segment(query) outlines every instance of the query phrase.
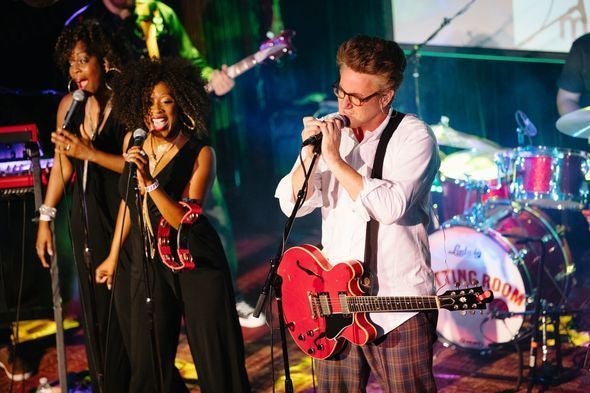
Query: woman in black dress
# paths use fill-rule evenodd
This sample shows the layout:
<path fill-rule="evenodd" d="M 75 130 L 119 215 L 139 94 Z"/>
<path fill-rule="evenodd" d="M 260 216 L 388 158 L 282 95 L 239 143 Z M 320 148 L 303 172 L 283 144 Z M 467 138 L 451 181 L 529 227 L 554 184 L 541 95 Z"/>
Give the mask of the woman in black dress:
<path fill-rule="evenodd" d="M 169 392 L 188 391 L 174 365 L 182 318 L 184 323 L 192 356 L 198 372 L 199 384 L 202 392 L 242 392 L 250 390 L 244 363 L 244 346 L 235 306 L 231 278 L 226 257 L 218 236 L 206 217 L 200 214 L 192 225 L 183 224 L 181 232 L 184 244 L 176 244 L 176 232 L 186 218 L 187 208 L 178 202 L 185 201 L 198 210 L 208 197 L 215 175 L 215 155 L 207 140 L 206 118 L 209 102 L 197 69 L 182 59 L 143 60 L 128 67 L 134 71 L 123 75 L 114 102 L 118 114 L 130 130 L 144 128 L 150 131 L 143 142 L 137 140 L 124 155 L 136 173 L 138 186 L 135 192 L 128 168 L 122 173 L 120 185 L 122 200 L 110 255 L 97 270 L 96 281 L 108 284 L 113 280 L 121 243 L 131 241 L 133 252 L 131 294 L 132 343 L 130 355 L 132 371 L 130 392 L 164 391 Z M 163 239 L 157 232 L 162 219 L 172 232 L 168 237 L 174 245 L 172 254 L 176 254 L 176 246 L 191 253 L 195 264 L 194 269 L 173 270 L 162 262 L 162 255 L 156 244 Z M 125 147 L 132 144 L 132 133 L 127 133 Z M 163 387 L 158 387 L 160 374 Z"/>
<path fill-rule="evenodd" d="M 111 90 L 106 80 L 115 73 L 119 73 L 123 58 L 114 41 L 96 21 L 89 20 L 81 24 L 64 29 L 57 41 L 55 52 L 56 61 L 69 79 L 69 89 L 76 90 L 77 98 L 83 98 L 77 105 L 77 111 L 64 130 L 63 123 L 74 100 L 72 91 L 63 97 L 58 107 L 56 130 L 51 136 L 55 149 L 54 161 L 40 215 L 36 244 L 37 253 L 44 267 L 49 267 L 49 258 L 54 252 L 50 222 L 55 218 L 57 206 L 66 192 L 72 192 L 72 199 L 69 225 L 80 290 L 80 298 L 89 366 L 94 387 L 93 391 L 126 392 L 128 387 L 123 383 L 129 379 L 128 360 L 121 331 L 129 329 L 121 327 L 128 312 L 119 308 L 128 306 L 128 284 L 122 283 L 115 288 L 115 308 L 110 307 L 111 293 L 104 286 L 94 285 L 95 268 L 107 257 L 118 211 L 119 201 L 117 190 L 119 177 L 125 164 L 122 152 L 124 128 L 111 117 Z M 122 261 L 119 266 L 121 280 L 126 282 L 128 275 L 128 262 Z M 69 189 L 73 179 L 73 190 Z"/>

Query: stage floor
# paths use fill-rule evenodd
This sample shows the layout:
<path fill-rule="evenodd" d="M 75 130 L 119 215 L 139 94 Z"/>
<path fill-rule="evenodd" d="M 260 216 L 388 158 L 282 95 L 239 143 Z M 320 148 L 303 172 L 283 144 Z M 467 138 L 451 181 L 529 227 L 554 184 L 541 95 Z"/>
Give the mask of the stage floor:
<path fill-rule="evenodd" d="M 528 379 L 528 345 L 523 345 L 521 361 L 514 345 L 508 344 L 491 353 L 481 354 L 445 346 L 438 341 L 435 346 L 434 370 L 439 391 L 447 393 L 462 392 L 506 392 L 527 391 Z M 274 382 L 277 392 L 284 391 L 283 360 L 276 316 L 268 319 L 274 328 L 268 326 L 252 329 L 243 329 L 247 355 L 246 363 L 252 387 L 254 392 L 271 392 Z M 237 284 L 251 304 L 255 304 L 268 271 L 268 259 L 276 248 L 276 240 L 270 234 L 239 238 L 237 242 L 240 261 L 245 261 Z M 567 373 L 557 374 L 551 370 L 547 375 L 564 379 L 546 380 L 546 388 L 540 381 L 536 381 L 531 391 L 578 392 L 587 392 L 590 385 L 590 373 L 581 369 L 586 351 L 583 343 L 564 342 L 562 346 L 563 366 Z M 40 376 L 45 376 L 56 385 L 58 368 L 56 353 L 52 337 L 42 340 L 43 347 L 34 375 L 24 383 L 13 383 L 12 392 L 33 392 Z M 71 380 L 68 385 L 70 389 L 81 380 L 87 368 L 81 328 L 66 331 L 67 370 Z M 304 355 L 287 334 L 290 369 L 295 392 L 313 393 L 311 359 Z M 590 287 L 578 286 L 572 290 L 571 296 L 577 305 L 587 310 L 590 302 Z M 584 315 L 577 319 L 577 331 L 571 331 L 570 341 L 581 338 L 580 331 L 590 331 L 589 317 Z M 186 338 L 182 335 L 177 359 L 192 365 Z M 10 392 L 11 385 L 4 372 L 0 369 L 0 392 Z M 198 382 L 191 380 L 186 382 L 193 392 L 199 392 Z M 368 392 L 381 392 L 377 383 L 372 380 Z M 554 364 L 555 347 L 549 347 L 549 364 Z M 519 364 L 523 364 L 522 372 L 519 371 Z"/>

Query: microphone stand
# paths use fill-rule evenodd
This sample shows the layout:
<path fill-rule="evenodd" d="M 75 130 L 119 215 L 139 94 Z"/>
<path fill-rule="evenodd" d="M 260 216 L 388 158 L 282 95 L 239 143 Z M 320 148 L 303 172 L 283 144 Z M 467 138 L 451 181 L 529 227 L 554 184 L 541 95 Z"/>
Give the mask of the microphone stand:
<path fill-rule="evenodd" d="M 472 0 L 451 17 L 445 17 L 439 27 L 425 40 L 421 43 L 414 45 L 412 50 L 407 57 L 413 62 L 413 71 L 412 76 L 414 80 L 415 98 L 416 112 L 419 118 L 422 118 L 422 112 L 420 96 L 420 84 L 419 80 L 420 76 L 420 49 L 438 35 L 439 32 L 457 17 L 467 11 L 476 0 Z"/>
<path fill-rule="evenodd" d="M 88 305 L 83 300 L 82 312 L 85 324 L 85 328 L 89 343 L 88 347 L 89 353 L 88 355 L 94 364 L 98 380 L 95 382 L 100 392 L 104 392 L 104 363 L 97 312 L 96 301 L 96 296 L 94 288 L 93 266 L 92 259 L 92 250 L 89 245 L 89 227 L 85 185 L 83 180 L 85 176 L 83 174 L 85 166 L 84 161 L 80 161 L 75 165 L 76 171 L 76 180 L 81 207 L 81 213 L 83 244 L 83 261 L 87 275 L 86 279 L 88 286 Z M 92 327 L 89 320 L 89 313 L 91 317 Z M 74 252 L 74 254 L 76 265 L 78 262 Z M 84 297 L 83 290 L 81 294 Z"/>
<path fill-rule="evenodd" d="M 285 393 L 294 393 L 289 367 L 288 352 L 285 329 L 286 329 L 282 303 L 282 294 L 281 290 L 282 280 L 277 271 L 283 256 L 285 246 L 293 225 L 297 213 L 304 201 L 307 193 L 308 182 L 316 162 L 320 154 L 320 140 L 314 146 L 312 158 L 309 169 L 305 174 L 304 181 L 300 190 L 298 191 L 296 200 L 292 211 L 285 225 L 282 240 L 278 247 L 277 252 L 274 258 L 269 261 L 271 265 L 253 314 L 256 318 L 260 315 L 261 311 L 264 306 L 271 287 L 275 294 L 279 321 L 279 325 L 282 347 L 285 376 Z"/>
<path fill-rule="evenodd" d="M 559 318 L 563 311 L 559 310 L 548 312 L 546 299 L 541 298 L 540 290 L 543 284 L 543 275 L 545 273 L 545 242 L 543 239 L 535 240 L 530 241 L 538 242 L 541 246 L 541 253 L 539 262 L 537 269 L 536 288 L 534 292 L 534 307 L 532 319 L 533 332 L 531 338 L 529 361 L 529 373 L 528 378 L 527 393 L 531 392 L 536 381 L 540 382 L 543 388 L 555 382 L 560 382 L 573 376 L 562 375 L 563 369 L 562 365 L 561 346 L 559 335 Z M 547 354 L 548 350 L 547 341 L 547 319 L 550 315 L 554 324 L 554 336 L 556 351 L 556 364 L 554 368 L 547 362 Z M 541 365 L 537 367 L 537 358 L 539 349 L 541 349 Z"/>
<path fill-rule="evenodd" d="M 517 136 L 517 140 L 518 146 L 524 146 L 524 135 L 523 130 L 519 127 L 516 128 Z"/>
<path fill-rule="evenodd" d="M 50 269 L 50 273 L 52 296 L 53 314 L 56 326 L 56 347 L 58 366 L 58 376 L 61 393 L 67 393 L 68 387 L 66 357 L 64 334 L 62 304 L 62 300 L 60 291 L 59 272 L 56 243 L 55 240 L 55 223 L 53 219 L 49 224 L 51 229 L 52 237 L 52 244 L 54 248 L 54 252 L 51 258 Z M 35 211 L 39 211 L 39 209 L 42 204 L 42 190 L 41 171 L 39 159 L 40 157 L 39 145 L 35 142 L 27 142 L 25 145 L 25 150 L 31 161 L 31 166 L 33 175 Z M 38 221 L 37 217 L 32 221 Z M 19 339 L 17 334 L 17 340 Z"/>
<path fill-rule="evenodd" d="M 156 388 L 158 392 L 164 393 L 164 383 L 159 344 L 158 338 L 156 332 L 154 312 L 153 296 L 149 278 L 149 266 L 147 262 L 151 260 L 151 252 L 148 239 L 148 232 L 146 229 L 143 214 L 143 199 L 140 192 L 137 180 L 136 167 L 130 166 L 131 185 L 135 191 L 135 200 L 137 212 L 137 223 L 140 233 L 140 237 L 143 244 L 144 254 L 142 258 L 142 272 L 144 277 L 145 289 L 145 302 L 147 313 L 148 323 L 150 334 L 150 340 L 152 355 L 152 360 L 157 384 Z M 127 196 L 128 197 L 129 191 L 130 187 L 128 187 Z"/>

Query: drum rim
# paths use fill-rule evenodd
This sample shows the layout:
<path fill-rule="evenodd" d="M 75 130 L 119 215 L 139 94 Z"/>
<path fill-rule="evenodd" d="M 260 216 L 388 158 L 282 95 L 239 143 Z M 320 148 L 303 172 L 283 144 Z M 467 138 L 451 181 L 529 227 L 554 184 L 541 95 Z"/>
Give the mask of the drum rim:
<path fill-rule="evenodd" d="M 517 153 L 534 153 L 527 156 L 527 157 L 538 156 L 557 156 L 558 159 L 567 156 L 580 156 L 590 160 L 590 153 L 586 151 L 568 148 L 564 148 L 552 146 L 540 145 L 534 145 L 532 146 L 520 146 L 504 151 L 497 152 L 494 157 L 508 158 L 512 159 L 521 156 Z M 533 154 L 538 152 L 548 152 L 551 154 Z"/>

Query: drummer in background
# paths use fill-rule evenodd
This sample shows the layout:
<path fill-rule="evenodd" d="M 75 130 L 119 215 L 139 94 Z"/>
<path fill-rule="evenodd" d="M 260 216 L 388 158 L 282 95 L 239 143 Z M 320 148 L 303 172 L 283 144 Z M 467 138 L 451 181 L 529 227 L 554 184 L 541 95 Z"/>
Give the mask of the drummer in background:
<path fill-rule="evenodd" d="M 590 32 L 577 38 L 573 43 L 561 73 L 557 81 L 558 89 L 556 100 L 557 107 L 560 117 L 564 115 L 590 105 L 590 57 Z M 551 212 L 550 217 L 558 224 L 562 225 L 565 230 L 565 235 L 572 254 L 572 258 L 576 267 L 576 277 L 578 285 L 590 286 L 590 251 L 588 246 L 590 242 L 590 219 L 590 211 L 587 206 L 581 212 L 568 210 Z"/>
<path fill-rule="evenodd" d="M 558 111 L 561 116 L 578 109 L 590 105 L 590 67 L 590 32 L 576 39 L 573 43 L 564 66 L 557 82 L 558 90 L 556 101 Z"/>

